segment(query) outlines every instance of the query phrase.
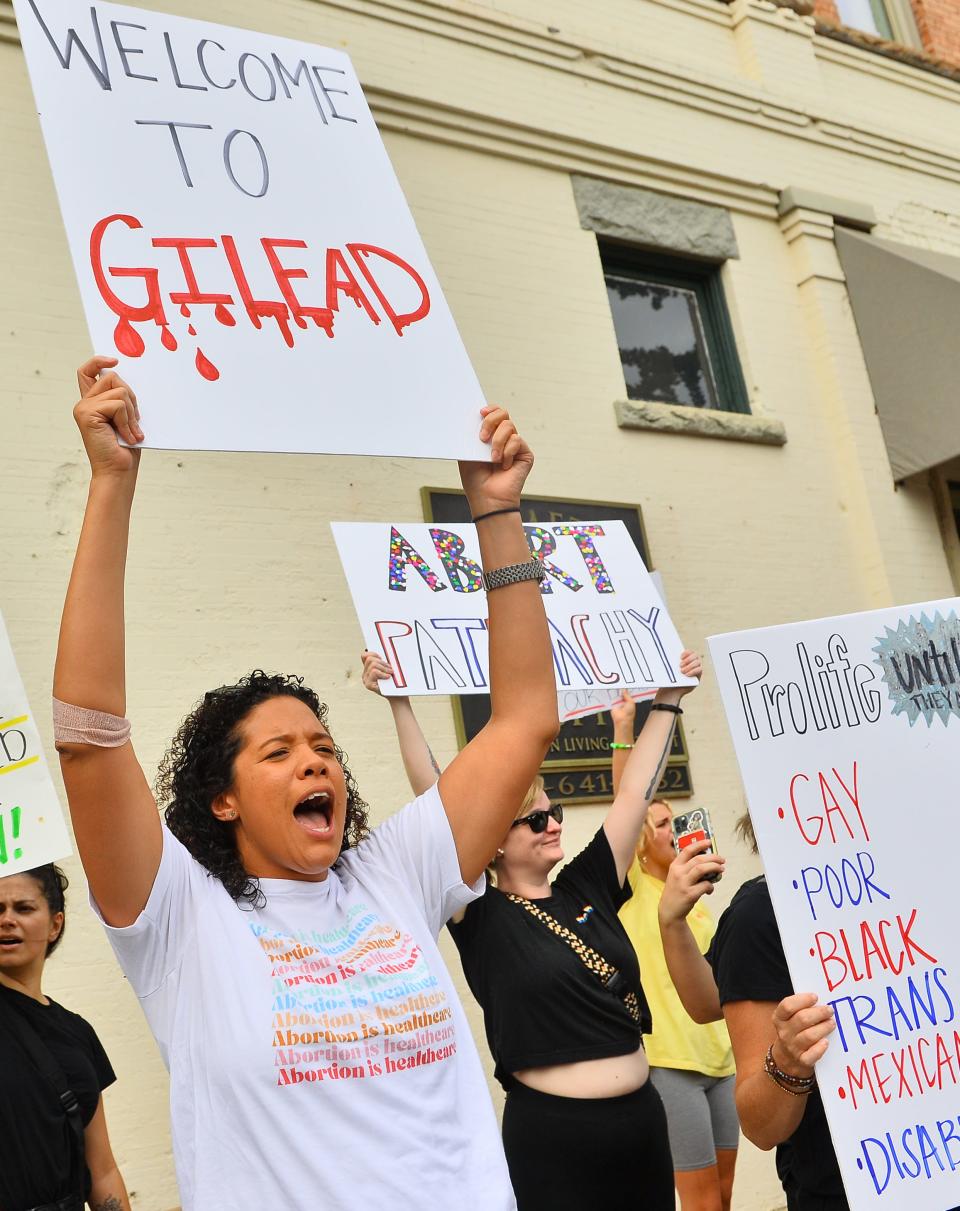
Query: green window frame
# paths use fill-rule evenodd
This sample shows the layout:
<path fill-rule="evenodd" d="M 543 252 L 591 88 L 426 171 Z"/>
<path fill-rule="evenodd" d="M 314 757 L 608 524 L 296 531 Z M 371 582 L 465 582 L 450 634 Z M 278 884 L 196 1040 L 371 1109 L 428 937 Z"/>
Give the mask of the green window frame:
<path fill-rule="evenodd" d="M 696 299 L 705 350 L 717 401 L 703 406 L 708 410 L 750 413 L 749 398 L 738 355 L 721 276 L 721 266 L 715 263 L 667 256 L 604 242 L 599 246 L 605 280 L 614 277 L 691 292 Z M 672 402 L 667 399 L 648 402 Z"/>

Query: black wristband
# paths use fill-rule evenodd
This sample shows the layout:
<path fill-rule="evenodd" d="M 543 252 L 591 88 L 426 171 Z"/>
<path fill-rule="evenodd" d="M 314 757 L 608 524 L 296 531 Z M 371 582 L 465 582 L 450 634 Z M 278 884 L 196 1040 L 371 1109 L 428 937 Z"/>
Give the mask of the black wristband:
<path fill-rule="evenodd" d="M 656 703 L 656 702 L 651 705 L 650 710 L 653 711 L 655 710 L 666 711 L 679 716 L 683 714 L 682 708 L 678 705 L 663 703 Z"/>
<path fill-rule="evenodd" d="M 520 513 L 520 507 L 511 507 L 490 511 L 472 518 L 473 525 L 481 521 L 497 516 L 512 513 Z"/>

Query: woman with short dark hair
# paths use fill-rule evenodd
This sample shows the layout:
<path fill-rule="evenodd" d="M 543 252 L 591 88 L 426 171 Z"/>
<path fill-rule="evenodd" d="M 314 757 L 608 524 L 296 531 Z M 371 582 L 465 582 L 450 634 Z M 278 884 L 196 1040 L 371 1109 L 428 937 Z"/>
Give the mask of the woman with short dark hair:
<path fill-rule="evenodd" d="M 80 1211 L 86 1201 L 94 1211 L 129 1211 L 127 1192 L 110 1148 L 101 1091 L 114 1082 L 116 1075 L 90 1023 L 42 993 L 44 964 L 63 939 L 67 877 L 53 863 L 0 878 L 0 1207 L 7 1211 Z"/>

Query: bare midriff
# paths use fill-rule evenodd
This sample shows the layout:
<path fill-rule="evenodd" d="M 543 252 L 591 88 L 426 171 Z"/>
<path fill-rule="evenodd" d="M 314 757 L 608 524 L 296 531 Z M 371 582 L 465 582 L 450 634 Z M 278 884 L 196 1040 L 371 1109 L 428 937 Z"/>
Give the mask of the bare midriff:
<path fill-rule="evenodd" d="M 626 1095 L 640 1088 L 649 1078 L 649 1067 L 643 1047 L 639 1047 L 634 1053 L 579 1062 L 525 1069 L 512 1073 L 515 1079 L 530 1088 L 552 1096 L 579 1098 L 608 1098 Z"/>

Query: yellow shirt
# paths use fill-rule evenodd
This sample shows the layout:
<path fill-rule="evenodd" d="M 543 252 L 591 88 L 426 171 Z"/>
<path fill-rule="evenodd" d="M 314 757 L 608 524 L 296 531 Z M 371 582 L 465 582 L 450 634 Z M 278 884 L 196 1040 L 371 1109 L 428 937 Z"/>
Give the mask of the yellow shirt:
<path fill-rule="evenodd" d="M 619 916 L 638 955 L 643 988 L 651 1009 L 654 1029 L 644 1040 L 648 1061 L 653 1066 L 698 1072 L 713 1077 L 724 1077 L 732 1074 L 735 1069 L 729 1037 L 723 1021 L 701 1025 L 694 1022 L 685 1011 L 668 973 L 660 936 L 657 914 L 664 883 L 642 870 L 636 859 L 627 875 L 634 894 L 620 910 Z M 716 930 L 715 923 L 707 910 L 699 902 L 689 914 L 688 921 L 701 952 L 705 953 Z"/>

